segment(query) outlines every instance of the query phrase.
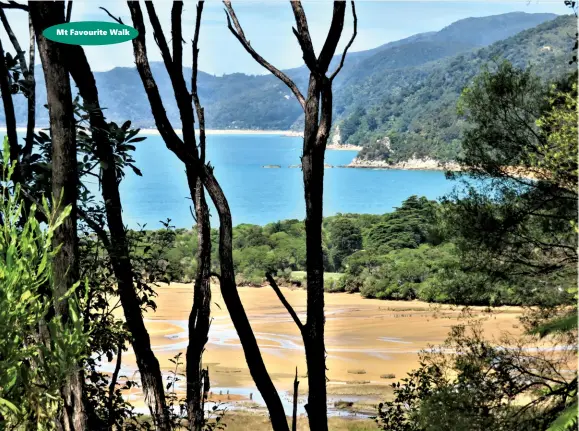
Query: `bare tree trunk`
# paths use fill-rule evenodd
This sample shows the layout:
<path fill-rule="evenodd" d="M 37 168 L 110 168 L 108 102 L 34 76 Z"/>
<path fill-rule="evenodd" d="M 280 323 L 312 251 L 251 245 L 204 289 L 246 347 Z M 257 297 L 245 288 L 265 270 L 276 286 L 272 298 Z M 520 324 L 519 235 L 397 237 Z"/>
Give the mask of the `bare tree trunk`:
<path fill-rule="evenodd" d="M 188 417 L 191 429 L 202 431 L 205 423 L 205 418 L 203 408 L 203 382 L 202 357 L 208 338 L 210 322 L 210 310 L 211 292 L 210 288 L 211 266 L 211 245 L 209 215 L 209 210 L 204 195 L 204 189 L 202 181 L 195 173 L 191 173 L 191 169 L 187 169 L 190 185 L 195 190 L 195 209 L 197 221 L 198 250 L 197 255 L 197 272 L 194 287 L 193 307 L 189 316 L 189 342 L 186 354 L 187 393 Z"/>
<path fill-rule="evenodd" d="M 173 55 L 172 57 L 152 2 L 146 2 L 146 7 L 154 32 L 155 39 L 159 47 L 175 93 L 175 98 L 180 112 L 183 132 L 183 140 L 177 135 L 168 119 L 155 81 L 150 70 L 145 43 L 145 28 L 142 12 L 138 1 L 128 1 L 134 26 L 140 34 L 133 41 L 135 61 L 150 103 L 157 127 L 168 148 L 175 153 L 186 166 L 192 197 L 197 195 L 197 183 L 193 181 L 193 177 L 199 175 L 219 213 L 220 225 L 220 238 L 219 247 L 221 270 L 221 292 L 240 339 L 251 374 L 267 405 L 274 430 L 285 431 L 289 429 L 281 400 L 267 371 L 256 340 L 239 296 L 235 282 L 232 255 L 232 230 L 231 215 L 227 201 L 210 168 L 205 165 L 204 154 L 204 132 L 203 112 L 196 93 L 196 78 L 197 74 L 196 53 L 197 48 L 194 40 L 194 59 L 192 91 L 189 95 L 183 76 L 181 61 L 182 57 L 180 22 L 181 2 L 174 2 L 172 14 L 172 29 Z M 206 334 L 191 331 L 191 320 L 202 314 L 193 309 L 190 321 L 190 357 L 188 349 L 188 388 L 193 392 L 187 397 L 190 402 L 190 410 L 198 411 L 198 375 L 200 367 L 199 347 L 205 344 Z M 194 129 L 194 121 L 191 100 L 192 98 L 200 121 L 201 137 L 201 158 L 196 150 Z M 196 287 L 205 285 L 204 275 L 198 274 Z M 200 8 L 198 5 L 198 20 L 196 24 L 196 39 L 198 35 L 200 21 Z M 196 210 L 201 208 L 202 203 L 199 199 L 193 198 L 196 203 Z M 200 226 L 198 233 L 204 231 Z M 198 217 L 198 226 L 202 219 Z M 198 329 L 205 328 L 204 323 Z"/>
<path fill-rule="evenodd" d="M 197 256 L 197 271 L 194 289 L 193 305 L 189 318 L 189 343 L 186 356 L 187 368 L 187 401 L 190 429 L 197 431 L 202 431 L 205 424 L 204 404 L 209 380 L 209 370 L 202 370 L 202 356 L 207 342 L 210 325 L 210 313 L 211 291 L 210 283 L 211 273 L 211 237 L 209 211 L 205 197 L 205 190 L 197 169 L 186 167 L 190 190 L 194 190 L 193 200 L 195 205 L 198 241 Z M 199 137 L 200 157 L 200 163 L 204 163 L 206 143 L 204 111 L 199 100 L 197 88 L 198 54 L 198 43 L 204 2 L 200 1 L 197 5 L 197 10 L 194 37 L 192 44 L 192 63 L 191 96 L 198 118 L 200 133 Z M 173 63 L 180 68 L 182 67 L 182 33 L 181 24 L 182 2 L 175 2 L 172 13 Z M 193 122 L 190 127 L 194 128 L 194 117 L 191 116 Z"/>
<path fill-rule="evenodd" d="M 353 42 L 357 32 L 357 19 L 353 1 L 352 10 L 354 18 L 354 34 L 344 50 L 339 66 L 330 77 L 326 76 L 329 66 L 337 47 L 343 29 L 346 6 L 345 1 L 335 1 L 332 20 L 328 34 L 319 56 L 315 54 L 305 13 L 300 1 L 292 1 L 291 5 L 295 16 L 296 26 L 293 30 L 302 50 L 304 62 L 310 71 L 310 75 L 307 97 L 303 96 L 295 84 L 289 77 L 268 62 L 256 52 L 245 35 L 230 1 L 226 0 L 225 4 L 229 29 L 245 49 L 255 60 L 288 86 L 304 110 L 305 117 L 302 164 L 306 213 L 305 226 L 306 236 L 307 298 L 307 322 L 303 325 L 270 276 L 267 277 L 301 332 L 305 349 L 308 372 L 308 401 L 306 409 L 311 430 L 324 431 L 328 430 L 327 417 L 326 371 L 326 355 L 324 339 L 324 276 L 322 242 L 324 160 L 326 146 L 332 121 L 332 81 L 343 66 L 347 51 Z"/>
<path fill-rule="evenodd" d="M 269 375 L 240 297 L 236 287 L 232 250 L 232 227 L 231 212 L 226 198 L 210 167 L 204 166 L 202 173 L 203 182 L 218 212 L 220 221 L 220 232 L 219 244 L 220 266 L 221 271 L 220 280 L 222 295 L 244 350 L 245 357 L 252 377 L 265 402 L 269 412 L 273 430 L 289 431 L 286 415 L 278 393 Z"/>
<path fill-rule="evenodd" d="M 4 49 L 0 41 L 0 90 L 5 113 L 5 119 L 10 150 L 10 160 L 18 162 L 19 158 L 19 149 L 17 140 L 16 121 L 12 96 L 9 72 L 6 65 Z M 15 181 L 19 181 L 18 174 L 16 179 L 14 178 Z M 14 173 L 17 174 L 18 170 Z"/>
<path fill-rule="evenodd" d="M 149 335 L 144 323 L 136 291 L 134 286 L 133 271 L 126 232 L 122 216 L 122 205 L 119 190 L 119 185 L 113 151 L 111 144 L 103 132 L 107 127 L 100 107 L 96 83 L 83 49 L 78 46 L 69 46 L 67 59 L 71 74 L 86 105 L 91 107 L 90 118 L 91 130 L 97 147 L 96 152 L 101 164 L 101 180 L 102 192 L 110 235 L 110 243 L 106 250 L 110 256 L 118 286 L 118 290 L 136 358 L 144 393 L 157 429 L 166 430 L 170 428 L 160 365 L 152 349 Z"/>
<path fill-rule="evenodd" d="M 71 214 L 55 232 L 53 245 L 62 247 L 53 260 L 54 303 L 55 313 L 66 319 L 68 315 L 67 302 L 59 300 L 78 279 L 78 250 L 76 205 L 78 177 L 76 153 L 75 127 L 69 75 L 65 65 L 65 57 L 59 44 L 49 41 L 42 36 L 42 29 L 58 22 L 59 15 L 63 13 L 62 4 L 50 2 L 30 2 L 29 6 L 31 19 L 35 30 L 46 83 L 52 143 L 52 182 L 53 204 L 58 212 L 68 205 L 72 207 Z M 82 397 L 82 371 L 72 370 L 63 389 L 64 406 L 63 413 L 63 429 L 78 431 L 86 429 L 86 421 Z"/>
<path fill-rule="evenodd" d="M 26 78 L 28 94 L 27 101 L 27 128 L 25 144 L 23 155 L 26 157 L 31 155 L 34 142 L 35 116 L 36 106 L 36 99 L 35 64 L 35 42 L 34 31 L 31 19 L 29 14 L 29 34 L 30 38 L 29 43 L 29 50 L 28 71 Z"/>
<path fill-rule="evenodd" d="M 293 389 L 293 400 L 292 423 L 292 431 L 297 431 L 297 409 L 299 394 L 299 384 L 297 366 L 296 368 L 296 372 L 294 380 Z"/>
<path fill-rule="evenodd" d="M 113 407 L 114 401 L 115 390 L 119 375 L 120 370 L 122 365 L 122 356 L 123 346 L 124 342 L 120 342 L 118 348 L 117 353 L 116 364 L 109 384 L 109 388 L 108 411 L 108 430 L 113 431 L 114 427 L 115 420 L 116 420 Z"/>

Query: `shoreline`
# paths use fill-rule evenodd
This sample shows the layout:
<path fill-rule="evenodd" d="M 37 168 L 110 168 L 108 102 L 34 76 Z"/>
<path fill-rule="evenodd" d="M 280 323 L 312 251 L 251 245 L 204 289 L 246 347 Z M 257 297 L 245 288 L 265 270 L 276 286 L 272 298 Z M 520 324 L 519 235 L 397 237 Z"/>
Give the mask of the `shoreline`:
<path fill-rule="evenodd" d="M 280 135 L 286 137 L 303 137 L 303 133 L 289 130 L 264 130 L 242 129 L 206 129 L 205 131 L 206 135 Z M 142 128 L 139 133 L 145 135 L 150 135 L 155 136 L 160 135 L 158 129 Z M 182 129 L 175 129 L 175 132 L 180 135 L 182 134 Z M 196 134 L 199 134 L 199 129 L 195 129 Z"/>
<path fill-rule="evenodd" d="M 330 150 L 347 151 L 361 151 L 363 147 L 361 146 L 352 145 L 348 144 L 343 145 L 339 144 L 327 144 L 325 148 Z"/>
<path fill-rule="evenodd" d="M 409 170 L 432 171 L 452 171 L 457 172 L 461 170 L 461 166 L 456 163 L 452 162 L 440 162 L 440 161 L 428 158 L 424 159 L 415 159 L 415 158 L 400 162 L 394 163 L 389 163 L 385 161 L 373 160 L 362 160 L 355 158 L 347 165 L 342 166 L 348 168 L 376 169 L 391 170 Z"/>
<path fill-rule="evenodd" d="M 206 135 L 276 135 L 286 137 L 296 137 L 303 138 L 303 132 L 290 130 L 268 130 L 246 129 L 206 129 Z M 328 144 L 326 149 L 344 151 L 360 151 L 363 147 L 352 145 Z M 147 136 L 161 136 L 158 130 L 154 128 L 141 128 L 139 134 Z M 17 127 L 16 132 L 23 133 L 27 131 L 26 127 Z M 42 127 L 36 127 L 35 132 L 46 130 L 50 126 L 44 126 Z M 174 129 L 177 134 L 182 135 L 182 129 Z M 6 132 L 8 128 L 4 127 L 0 127 L 0 132 Z M 199 129 L 196 129 L 196 134 L 199 134 Z"/>
<path fill-rule="evenodd" d="M 289 137 L 303 137 L 303 133 L 289 130 L 263 130 L 241 129 L 206 129 L 206 135 L 279 135 Z M 151 136 L 156 136 L 161 135 L 157 129 L 149 128 L 140 128 L 139 134 Z M 44 126 L 42 127 L 36 127 L 35 132 L 48 129 L 50 126 Z M 17 127 L 16 132 L 25 132 L 27 131 L 26 127 Z M 8 128 L 4 127 L 0 127 L 0 132 L 6 132 Z M 175 129 L 176 133 L 182 135 L 182 130 L 180 129 Z M 196 133 L 199 134 L 199 129 L 195 129 Z"/>

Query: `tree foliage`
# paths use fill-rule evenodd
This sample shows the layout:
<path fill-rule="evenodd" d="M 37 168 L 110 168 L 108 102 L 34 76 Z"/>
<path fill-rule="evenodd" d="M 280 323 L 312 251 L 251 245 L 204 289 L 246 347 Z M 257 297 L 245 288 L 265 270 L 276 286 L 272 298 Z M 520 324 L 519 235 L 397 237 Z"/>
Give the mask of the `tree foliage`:
<path fill-rule="evenodd" d="M 60 226 L 70 212 L 70 207 L 65 208 L 57 214 L 45 198 L 40 208 L 32 205 L 28 214 L 24 213 L 19 184 L 12 184 L 10 180 L 16 164 L 10 164 L 8 144 L 5 138 L 3 156 L 3 178 L 1 188 L 4 199 L 0 200 L 0 211 L 2 218 L 0 237 L 0 352 L 0 424 L 1 428 L 24 429 L 57 429 L 54 419 L 62 405 L 61 390 L 71 369 L 79 369 L 86 356 L 91 327 L 85 327 L 81 312 L 81 300 L 86 292 L 84 283 L 78 282 L 71 286 L 62 300 L 67 302 L 69 315 L 67 320 L 53 314 L 52 303 L 51 260 L 59 250 L 51 245 L 55 229 Z M 42 211 L 47 219 L 47 225 L 42 227 L 35 217 L 36 211 Z"/>

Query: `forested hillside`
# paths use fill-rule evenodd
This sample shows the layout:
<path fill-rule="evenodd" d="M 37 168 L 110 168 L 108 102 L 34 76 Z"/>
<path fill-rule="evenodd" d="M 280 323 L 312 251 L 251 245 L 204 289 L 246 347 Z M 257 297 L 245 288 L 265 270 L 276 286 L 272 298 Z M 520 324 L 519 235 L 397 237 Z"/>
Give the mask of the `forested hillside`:
<path fill-rule="evenodd" d="M 417 85 L 430 70 L 432 61 L 454 56 L 503 39 L 557 17 L 552 14 L 509 13 L 501 15 L 460 20 L 437 32 L 424 33 L 386 44 L 371 50 L 350 53 L 343 69 L 334 82 L 336 93 L 335 110 L 338 118 L 352 115 L 358 105 L 373 106 L 384 102 L 383 97 L 393 94 L 400 96 L 400 90 L 408 88 L 409 77 Z M 218 129 L 282 129 L 299 128 L 302 120 L 302 112 L 292 93 L 284 85 L 271 75 L 252 76 L 239 73 L 235 73 L 219 77 L 200 72 L 198 79 L 199 96 L 204 102 L 208 128 Z M 109 71 L 95 73 L 102 105 L 107 108 L 107 117 L 119 122 L 129 117 L 138 127 L 155 127 L 137 72 L 134 68 L 116 68 Z M 169 78 L 162 63 L 152 63 L 152 71 L 156 79 L 170 119 L 178 123 L 179 115 L 175 102 L 171 100 L 172 90 Z M 37 124 L 41 126 L 47 125 L 46 97 L 41 69 L 37 67 L 36 74 L 38 81 Z M 305 66 L 285 71 L 303 90 L 307 84 L 308 72 Z M 20 94 L 14 97 L 17 118 L 20 125 L 25 125 L 26 101 Z M 349 140 L 366 144 L 363 129 L 360 134 Z M 185 80 L 190 81 L 191 69 L 185 67 Z M 338 59 L 334 59 L 330 69 L 336 68 Z M 0 112 L 0 122 L 4 123 L 4 114 Z M 397 110 L 407 108 L 400 105 Z M 410 69 L 415 72 L 406 75 Z"/>
<path fill-rule="evenodd" d="M 420 158 L 429 157 L 441 160 L 454 160 L 461 150 L 459 141 L 464 125 L 463 120 L 458 116 L 456 106 L 460 93 L 484 67 L 494 68 L 503 59 L 508 59 L 514 66 L 523 68 L 530 65 L 541 78 L 552 80 L 562 76 L 572 68 L 567 61 L 572 43 L 572 36 L 576 30 L 576 18 L 569 16 L 563 16 L 483 48 L 414 67 L 399 68 L 376 74 L 356 84 L 342 89 L 336 97 L 351 109 L 340 125 L 342 142 L 367 146 L 359 157 L 363 158 L 396 161 L 406 160 L 412 157 Z M 390 149 L 377 141 L 385 136 L 391 137 Z"/>

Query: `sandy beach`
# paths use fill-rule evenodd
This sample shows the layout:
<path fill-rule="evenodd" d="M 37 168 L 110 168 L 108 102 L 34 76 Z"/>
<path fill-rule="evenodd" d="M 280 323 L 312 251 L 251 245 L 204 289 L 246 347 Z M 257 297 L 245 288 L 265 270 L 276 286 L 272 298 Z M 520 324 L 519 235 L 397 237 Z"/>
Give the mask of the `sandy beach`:
<path fill-rule="evenodd" d="M 336 293 L 326 295 L 326 343 L 329 384 L 327 393 L 336 400 L 351 396 L 380 400 L 390 392 L 390 384 L 404 377 L 407 372 L 418 366 L 418 354 L 420 350 L 443 342 L 452 326 L 461 323 L 462 309 L 414 301 L 410 302 L 364 299 L 358 294 Z M 300 395 L 307 392 L 306 370 L 303 345 L 298 330 L 272 289 L 265 287 L 260 288 L 240 287 L 239 291 L 272 379 L 290 408 L 290 392 L 296 367 L 300 378 Z M 214 286 L 212 290 L 212 322 L 209 340 L 204 357 L 204 366 L 209 366 L 212 385 L 212 397 L 223 401 L 248 400 L 253 393 L 253 400 L 259 402 L 259 395 L 249 373 L 239 341 L 218 288 Z M 185 352 L 187 344 L 187 321 L 192 302 L 192 285 L 173 283 L 158 288 L 157 311 L 145 316 L 154 349 L 165 374 L 174 367 L 169 360 L 179 352 Z M 475 317 L 482 319 L 485 332 L 489 337 L 497 337 L 503 332 L 519 333 L 517 325 L 521 310 L 515 307 L 496 307 L 491 315 L 482 307 L 473 307 L 472 311 Z M 305 318 L 306 291 L 301 289 L 281 288 L 284 294 L 304 322 Z M 123 371 L 126 376 L 134 375 L 136 370 L 134 355 L 130 352 L 123 356 Z M 140 393 L 136 388 L 131 396 L 132 401 L 140 401 Z"/>

